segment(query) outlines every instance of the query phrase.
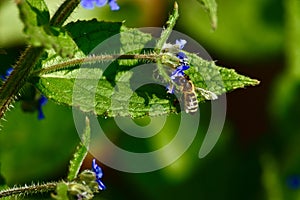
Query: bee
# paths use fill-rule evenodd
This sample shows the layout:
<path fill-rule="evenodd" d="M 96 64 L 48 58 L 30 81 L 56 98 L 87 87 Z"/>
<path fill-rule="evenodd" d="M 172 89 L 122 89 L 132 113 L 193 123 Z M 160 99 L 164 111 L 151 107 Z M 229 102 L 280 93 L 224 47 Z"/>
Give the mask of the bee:
<path fill-rule="evenodd" d="M 197 112 L 198 108 L 198 103 L 197 95 L 196 91 L 197 91 L 207 100 L 215 100 L 219 97 L 213 92 L 209 91 L 202 88 L 195 87 L 193 83 L 190 79 L 188 75 L 185 74 L 184 76 L 178 76 L 172 81 L 177 85 L 177 89 L 182 93 L 182 100 L 184 104 L 184 108 L 186 113 L 190 113 L 193 114 Z M 170 91 L 175 89 L 173 84 L 169 89 Z"/>
<path fill-rule="evenodd" d="M 190 113 L 193 114 L 197 112 L 198 108 L 198 104 L 197 95 L 195 91 L 195 87 L 193 83 L 186 74 L 183 76 L 179 76 L 177 77 L 173 80 L 176 85 L 177 83 L 178 89 L 178 90 L 182 92 L 182 100 L 184 104 L 184 108 L 186 113 Z M 173 85 L 172 87 L 174 87 Z"/>
<path fill-rule="evenodd" d="M 171 44 L 166 44 L 164 50 L 165 53 L 175 54 L 179 61 L 179 65 L 175 65 L 169 62 L 170 67 L 165 69 L 165 73 L 170 77 L 169 83 L 166 88 L 167 89 L 167 93 L 172 94 L 176 92 L 182 93 L 182 101 L 184 105 L 184 109 L 186 113 L 195 114 L 198 110 L 198 102 L 196 90 L 203 97 L 207 100 L 214 100 L 218 98 L 216 94 L 208 90 L 201 88 L 196 88 L 193 83 L 190 79 L 189 76 L 184 73 L 184 71 L 190 68 L 189 61 L 187 56 L 184 52 L 180 51 L 183 47 L 180 48 L 180 45 L 184 45 L 187 41 L 176 41 L 177 48 Z M 158 72 L 157 68 L 153 74 L 154 78 L 162 81 L 163 82 L 165 81 Z"/>

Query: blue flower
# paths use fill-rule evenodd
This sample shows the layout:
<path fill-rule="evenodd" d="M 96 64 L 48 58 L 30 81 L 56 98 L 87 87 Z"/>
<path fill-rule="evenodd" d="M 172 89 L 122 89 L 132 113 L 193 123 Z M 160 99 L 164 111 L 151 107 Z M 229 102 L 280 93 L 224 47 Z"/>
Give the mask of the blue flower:
<path fill-rule="evenodd" d="M 6 80 L 9 75 L 10 77 L 11 72 L 12 74 L 13 68 L 8 68 L 6 71 L 6 72 L 5 76 L 1 75 L 0 78 L 3 82 L 4 81 Z"/>
<path fill-rule="evenodd" d="M 287 179 L 287 184 L 290 189 L 296 190 L 300 188 L 300 176 L 298 175 L 292 175 L 294 176 L 289 176 Z"/>
<path fill-rule="evenodd" d="M 87 9 L 93 9 L 94 7 L 94 3 L 95 3 L 97 7 L 102 7 L 108 3 L 112 11 L 115 11 L 120 9 L 119 5 L 117 4 L 116 0 L 81 0 L 81 3 L 82 7 L 86 8 Z"/>
<path fill-rule="evenodd" d="M 96 181 L 98 184 L 98 188 L 101 190 L 105 190 L 106 188 L 106 187 L 101 180 L 101 179 L 103 175 L 103 173 L 101 167 L 96 164 L 96 160 L 94 159 L 93 158 L 92 165 L 92 171 L 95 173 L 96 177 Z"/>
<path fill-rule="evenodd" d="M 184 72 L 182 72 L 190 68 L 190 66 L 188 65 L 181 65 L 177 67 L 172 73 L 170 77 L 173 81 L 176 77 L 180 76 L 184 76 Z"/>
<path fill-rule="evenodd" d="M 43 95 L 42 94 L 38 101 L 38 109 L 37 107 L 38 113 L 38 119 L 41 120 L 45 118 L 44 114 L 42 110 L 42 106 L 43 106 L 47 103 L 48 99 Z"/>
<path fill-rule="evenodd" d="M 187 42 L 186 40 L 182 39 L 178 40 L 176 40 L 176 45 L 178 45 L 180 50 L 182 50 Z"/>
<path fill-rule="evenodd" d="M 179 51 L 176 55 L 176 56 L 179 60 L 179 66 L 171 73 L 170 78 L 174 81 L 176 78 L 184 76 L 184 71 L 190 68 L 188 61 L 188 58 L 184 52 Z M 185 44 L 187 43 L 186 40 L 180 39 L 181 40 L 176 40 L 176 45 L 178 45 L 180 50 L 182 50 L 183 49 Z M 171 85 L 167 85 L 166 90 L 167 88 L 167 93 L 173 94 L 174 92 L 174 88 L 173 84 L 169 84 Z"/>

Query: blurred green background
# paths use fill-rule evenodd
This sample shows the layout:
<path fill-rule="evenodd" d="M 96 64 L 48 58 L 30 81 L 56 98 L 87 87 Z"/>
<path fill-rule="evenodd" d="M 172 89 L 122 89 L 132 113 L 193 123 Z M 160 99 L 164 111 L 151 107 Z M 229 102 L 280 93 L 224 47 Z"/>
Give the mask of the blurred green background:
<path fill-rule="evenodd" d="M 210 116 L 210 103 L 201 104 L 201 121 L 199 133 L 192 145 L 184 155 L 171 166 L 155 172 L 140 174 L 132 174 L 117 171 L 103 165 L 104 175 L 103 181 L 108 189 L 100 194 L 97 198 L 102 199 L 213 199 L 266 199 L 273 200 L 300 199 L 300 104 L 300 19 L 300 2 L 296 0 L 236 0 L 218 1 L 218 27 L 216 31 L 211 31 L 209 18 L 196 0 L 178 0 L 180 16 L 175 29 L 197 40 L 210 54 L 217 64 L 235 69 L 239 73 L 261 80 L 260 86 L 237 90 L 227 94 L 227 116 L 225 126 L 218 142 L 212 151 L 203 159 L 198 159 L 198 152 L 208 125 Z M 68 162 L 79 140 L 72 117 L 71 109 L 50 102 L 43 108 L 47 119 L 38 121 L 35 113 L 23 113 L 18 101 L 13 109 L 7 112 L 0 134 L 0 172 L 8 185 L 60 180 L 66 177 Z M 111 12 L 108 7 L 98 8 L 90 12 L 79 7 L 69 20 L 98 18 L 115 21 L 124 21 L 128 27 L 163 27 L 175 1 L 147 0 L 117 0 L 122 9 L 117 12 Z M 25 37 L 22 33 L 23 26 L 18 17 L 18 12 L 13 2 L 9 0 L 1 0 L 0 5 L 0 73 L 4 74 L 7 68 L 14 64 L 20 53 L 25 47 Z M 119 145 L 138 151 L 147 151 L 153 145 L 161 144 L 173 137 L 170 130 L 165 130 L 150 140 L 140 142 L 124 135 L 113 123 L 113 119 L 98 119 L 107 127 L 112 138 Z M 52 15 L 61 1 L 47 0 Z M 82 168 L 90 168 L 92 156 L 89 154 Z M 168 120 L 177 122 L 178 116 L 171 115 Z M 148 119 L 138 120 L 139 124 L 146 124 Z"/>

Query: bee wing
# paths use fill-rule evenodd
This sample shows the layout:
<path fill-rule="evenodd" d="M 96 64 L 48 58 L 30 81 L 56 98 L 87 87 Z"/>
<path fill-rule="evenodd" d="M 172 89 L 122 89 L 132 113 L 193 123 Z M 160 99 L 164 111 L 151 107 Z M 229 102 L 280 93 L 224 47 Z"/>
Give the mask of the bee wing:
<path fill-rule="evenodd" d="M 203 97 L 208 100 L 214 100 L 218 99 L 218 97 L 215 93 L 208 90 L 206 90 L 202 88 L 196 88 L 196 90 L 200 92 Z"/>

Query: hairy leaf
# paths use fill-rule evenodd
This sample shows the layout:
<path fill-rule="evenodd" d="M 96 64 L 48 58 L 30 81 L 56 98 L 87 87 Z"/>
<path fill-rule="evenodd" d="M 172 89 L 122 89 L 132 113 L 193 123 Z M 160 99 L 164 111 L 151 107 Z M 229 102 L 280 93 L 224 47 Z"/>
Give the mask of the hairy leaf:
<path fill-rule="evenodd" d="M 160 80 L 155 74 L 157 67 L 155 63 L 155 59 L 132 59 L 127 62 L 118 60 L 104 59 L 112 54 L 117 54 L 122 53 L 146 56 L 148 52 L 144 50 L 153 40 L 150 35 L 139 31 L 135 29 L 127 29 L 119 23 L 105 22 L 98 22 L 93 20 L 86 23 L 80 21 L 67 25 L 68 30 L 76 42 L 79 49 L 83 51 L 78 54 L 80 59 L 72 61 L 65 61 L 61 58 L 56 56 L 49 56 L 43 64 L 43 70 L 36 74 L 32 81 L 47 97 L 59 103 L 79 108 L 83 111 L 88 112 L 93 112 L 100 116 L 106 116 L 110 117 L 119 116 L 128 116 L 135 118 L 147 115 L 154 116 L 177 112 L 179 111 L 179 105 L 175 103 L 176 96 L 167 94 L 165 88 L 167 84 L 164 80 Z M 190 69 L 186 71 L 196 88 L 201 88 L 212 92 L 219 95 L 235 89 L 257 84 L 260 82 L 238 74 L 234 70 L 216 66 L 214 62 L 207 61 L 199 57 L 195 54 L 187 53 L 191 65 Z M 103 60 L 90 61 L 98 55 L 102 55 Z M 87 55 L 91 51 L 91 56 L 86 57 L 87 61 L 80 60 L 83 55 Z M 198 96 L 198 101 L 204 101 L 205 99 L 199 91 Z M 162 66 L 168 71 L 175 70 L 166 65 Z M 161 55 L 155 54 L 151 55 L 157 56 L 157 60 L 160 60 Z M 177 96 L 180 101 L 182 93 Z M 112 39 L 105 40 L 112 35 Z M 96 42 L 100 46 L 95 46 Z"/>
<path fill-rule="evenodd" d="M 259 81 L 239 74 L 233 69 L 223 68 L 225 67 L 216 66 L 214 61 L 208 61 L 203 59 L 195 54 L 186 53 L 189 57 L 191 68 L 185 72 L 193 82 L 196 87 L 202 88 L 212 92 L 218 95 L 224 94 L 225 93 L 239 88 L 243 88 L 247 86 L 254 86 L 259 84 Z M 199 92 L 198 98 L 199 102 L 205 100 Z"/>
<path fill-rule="evenodd" d="M 30 44 L 34 46 L 42 46 L 48 49 L 55 49 L 56 53 L 64 57 L 68 56 L 69 57 L 73 56 L 76 45 L 68 34 L 68 32 L 61 28 L 57 27 L 50 26 L 49 22 L 50 18 L 49 12 L 47 6 L 43 0 L 35 1 L 37 0 L 26 0 L 22 1 L 16 1 L 20 12 L 20 17 L 24 24 L 24 33 L 28 36 Z"/>

